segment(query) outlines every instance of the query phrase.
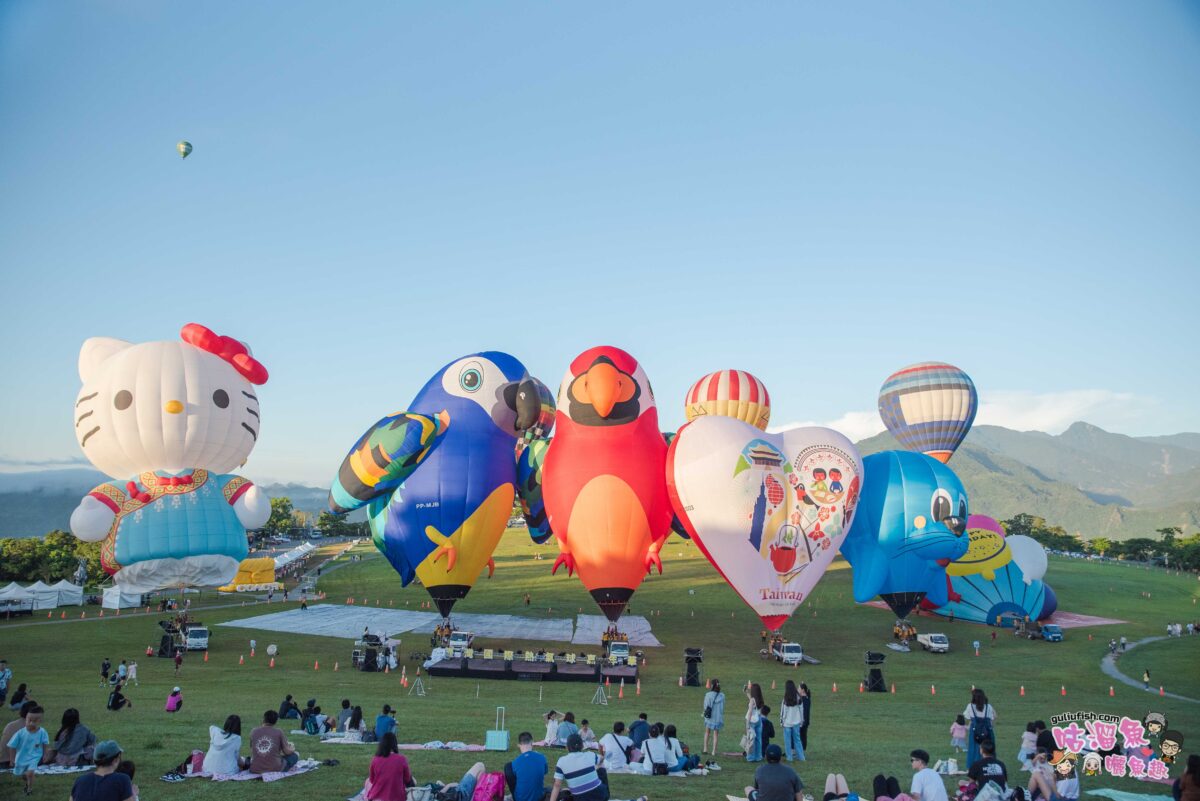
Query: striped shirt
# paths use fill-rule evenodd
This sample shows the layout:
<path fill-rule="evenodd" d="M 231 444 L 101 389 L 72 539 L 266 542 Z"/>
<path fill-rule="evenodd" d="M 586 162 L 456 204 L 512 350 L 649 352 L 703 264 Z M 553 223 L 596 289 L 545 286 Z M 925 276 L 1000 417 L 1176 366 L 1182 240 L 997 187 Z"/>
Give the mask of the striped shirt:
<path fill-rule="evenodd" d="M 601 782 L 596 770 L 598 758 L 594 752 L 588 751 L 568 752 L 556 762 L 554 780 L 564 782 L 574 796 L 579 796 L 601 787 Z"/>

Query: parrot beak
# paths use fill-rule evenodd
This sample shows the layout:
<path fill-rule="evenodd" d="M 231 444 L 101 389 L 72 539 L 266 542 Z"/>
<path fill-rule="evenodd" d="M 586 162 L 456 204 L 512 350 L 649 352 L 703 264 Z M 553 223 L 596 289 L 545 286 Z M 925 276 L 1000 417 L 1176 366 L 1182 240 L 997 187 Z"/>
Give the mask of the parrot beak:
<path fill-rule="evenodd" d="M 519 385 L 515 384 L 515 395 L 509 404 L 516 413 L 514 428 L 518 431 L 526 431 L 538 422 L 541 412 L 541 403 L 537 386 L 532 379 L 525 379 Z"/>
<path fill-rule="evenodd" d="M 621 387 L 621 375 L 614 365 L 607 361 L 601 361 L 592 365 L 585 375 L 587 396 L 599 416 L 606 419 L 619 399 Z"/>

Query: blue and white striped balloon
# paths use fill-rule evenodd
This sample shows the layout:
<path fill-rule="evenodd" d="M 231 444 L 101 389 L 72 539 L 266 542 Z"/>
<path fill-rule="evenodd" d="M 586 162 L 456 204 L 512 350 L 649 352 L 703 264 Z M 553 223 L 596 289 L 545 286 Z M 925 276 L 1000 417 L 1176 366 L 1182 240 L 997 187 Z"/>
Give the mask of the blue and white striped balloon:
<path fill-rule="evenodd" d="M 974 420 L 978 406 L 978 396 L 971 378 L 956 366 L 940 362 L 926 362 L 905 367 L 888 377 L 880 391 L 878 401 L 879 413 L 886 427 L 905 449 L 923 453 L 946 463 L 965 437 Z"/>

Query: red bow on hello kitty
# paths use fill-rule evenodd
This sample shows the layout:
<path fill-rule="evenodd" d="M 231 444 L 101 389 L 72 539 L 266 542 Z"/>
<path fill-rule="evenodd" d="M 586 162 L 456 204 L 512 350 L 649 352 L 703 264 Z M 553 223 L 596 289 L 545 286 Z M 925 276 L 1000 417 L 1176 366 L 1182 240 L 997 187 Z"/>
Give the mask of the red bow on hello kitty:
<path fill-rule="evenodd" d="M 231 337 L 218 335 L 205 326 L 195 323 L 189 323 L 182 328 L 181 337 L 185 342 L 215 355 L 231 364 L 243 377 L 253 384 L 258 385 L 264 384 L 268 379 L 268 373 L 265 367 L 250 355 L 245 345 Z"/>

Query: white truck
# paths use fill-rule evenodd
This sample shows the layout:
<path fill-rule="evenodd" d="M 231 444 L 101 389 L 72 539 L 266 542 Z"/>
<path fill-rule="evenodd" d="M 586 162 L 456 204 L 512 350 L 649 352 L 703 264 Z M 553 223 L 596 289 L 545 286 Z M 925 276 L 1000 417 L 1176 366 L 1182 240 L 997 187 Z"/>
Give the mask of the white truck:
<path fill-rule="evenodd" d="M 800 644 L 793 642 L 777 642 L 772 649 L 772 654 L 777 661 L 781 662 L 785 665 L 799 665 L 803 660 L 803 652 Z"/>
<path fill-rule="evenodd" d="M 944 653 L 948 652 L 950 646 L 950 642 L 947 636 L 941 633 L 922 633 L 917 636 L 917 643 L 926 651 L 936 653 Z"/>
<path fill-rule="evenodd" d="M 455 631 L 450 634 L 447 645 L 447 648 L 451 656 L 456 658 L 462 657 L 467 649 L 471 646 L 474 637 L 473 633 L 461 631 Z"/>
<path fill-rule="evenodd" d="M 630 654 L 629 649 L 629 645 L 627 641 L 609 641 L 607 649 L 607 653 L 609 662 L 614 665 L 626 663 Z"/>
<path fill-rule="evenodd" d="M 187 650 L 208 650 L 210 634 L 206 626 L 192 626 L 187 629 L 185 636 L 185 646 Z"/>

